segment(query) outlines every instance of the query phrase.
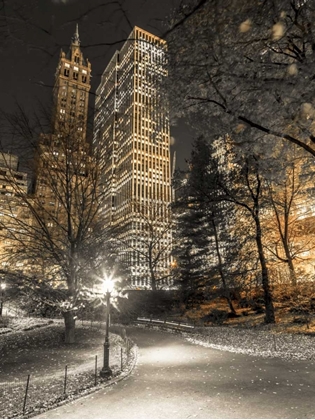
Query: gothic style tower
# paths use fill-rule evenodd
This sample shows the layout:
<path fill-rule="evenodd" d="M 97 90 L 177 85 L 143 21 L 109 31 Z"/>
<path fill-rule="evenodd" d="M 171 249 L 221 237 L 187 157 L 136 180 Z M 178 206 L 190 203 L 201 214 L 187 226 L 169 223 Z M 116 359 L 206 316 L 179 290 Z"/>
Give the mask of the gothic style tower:
<path fill-rule="evenodd" d="M 90 88 L 91 68 L 90 62 L 84 58 L 80 48 L 80 42 L 78 30 L 78 24 L 76 30 L 72 38 L 70 48 L 67 54 L 61 50 L 59 62 L 56 72 L 55 79 L 55 84 L 53 92 L 54 105 L 52 125 L 53 125 L 53 134 L 57 134 L 62 130 L 75 130 L 80 138 L 85 140 L 86 134 L 88 107 L 88 97 Z"/>
<path fill-rule="evenodd" d="M 55 83 L 53 93 L 52 133 L 47 134 L 41 134 L 39 141 L 38 157 L 35 186 L 35 196 L 41 200 L 40 204 L 43 208 L 44 218 L 48 220 L 48 228 L 60 224 L 62 219 L 67 217 L 60 209 L 69 209 L 73 202 L 65 204 L 65 200 L 72 199 L 76 194 L 80 202 L 80 189 L 88 176 L 90 157 L 90 147 L 86 139 L 86 134 L 88 110 L 88 99 L 90 87 L 91 65 L 88 60 L 84 58 L 80 48 L 80 41 L 77 24 L 68 53 L 61 51 L 58 65 L 55 76 Z M 75 213 L 76 209 L 71 211 Z"/>

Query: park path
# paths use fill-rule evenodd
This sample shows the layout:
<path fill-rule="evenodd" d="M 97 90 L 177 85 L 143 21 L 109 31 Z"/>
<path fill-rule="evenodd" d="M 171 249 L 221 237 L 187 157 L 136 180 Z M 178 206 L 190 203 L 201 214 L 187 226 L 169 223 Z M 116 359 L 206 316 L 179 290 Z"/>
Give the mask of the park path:
<path fill-rule="evenodd" d="M 119 382 L 87 396 L 37 416 L 36 418 L 116 419 L 136 419 L 219 418 L 315 418 L 315 367 L 312 361 L 287 361 L 276 358 L 265 358 L 225 352 L 192 344 L 181 337 L 173 334 L 152 330 L 137 328 L 130 328 L 127 333 L 139 346 L 138 364 L 130 376 Z"/>

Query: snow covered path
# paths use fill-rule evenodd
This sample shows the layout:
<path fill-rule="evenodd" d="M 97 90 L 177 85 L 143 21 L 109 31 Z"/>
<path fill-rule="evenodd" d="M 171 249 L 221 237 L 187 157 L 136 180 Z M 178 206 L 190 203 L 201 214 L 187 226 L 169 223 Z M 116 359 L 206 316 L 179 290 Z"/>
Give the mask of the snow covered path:
<path fill-rule="evenodd" d="M 138 366 L 129 377 L 118 383 L 43 414 L 35 418 L 140 418 L 162 418 L 167 419 L 188 418 L 315 418 L 315 361 L 284 360 L 277 358 L 265 358 L 222 351 L 193 344 L 179 336 L 153 330 L 130 328 L 128 334 L 138 344 L 139 350 Z"/>

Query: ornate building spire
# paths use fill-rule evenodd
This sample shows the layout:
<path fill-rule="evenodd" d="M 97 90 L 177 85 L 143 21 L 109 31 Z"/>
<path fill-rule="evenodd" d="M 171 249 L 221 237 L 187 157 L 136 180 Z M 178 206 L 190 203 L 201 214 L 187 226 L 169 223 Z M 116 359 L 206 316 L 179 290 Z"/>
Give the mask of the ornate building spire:
<path fill-rule="evenodd" d="M 78 27 L 78 22 L 76 25 L 76 30 L 72 38 L 72 44 L 79 46 L 80 44 L 79 34 Z"/>

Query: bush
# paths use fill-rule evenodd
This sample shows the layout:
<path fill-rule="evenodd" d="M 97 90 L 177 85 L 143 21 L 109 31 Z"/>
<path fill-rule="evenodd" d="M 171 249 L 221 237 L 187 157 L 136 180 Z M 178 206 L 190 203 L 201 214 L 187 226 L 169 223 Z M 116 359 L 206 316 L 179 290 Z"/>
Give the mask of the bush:
<path fill-rule="evenodd" d="M 256 314 L 261 314 L 265 312 L 264 308 L 260 305 L 257 304 L 253 309 L 254 310 Z"/>
<path fill-rule="evenodd" d="M 292 322 L 296 324 L 308 324 L 309 322 L 309 321 L 308 317 L 295 317 Z"/>
<path fill-rule="evenodd" d="M 241 308 L 250 308 L 255 311 L 263 309 L 262 305 L 264 304 L 264 300 L 263 298 L 258 296 L 250 299 L 246 298 L 243 298 L 239 300 L 238 305 Z"/>
<path fill-rule="evenodd" d="M 255 302 L 251 299 L 243 298 L 241 298 L 238 303 L 239 308 L 247 308 L 251 307 L 254 303 Z"/>
<path fill-rule="evenodd" d="M 4 316 L 0 317 L 0 328 L 6 328 L 8 326 L 8 322 L 9 322 L 7 317 L 2 317 Z"/>
<path fill-rule="evenodd" d="M 232 312 L 229 312 L 227 315 L 228 318 L 231 319 L 238 318 L 241 316 L 237 314 Z"/>
<path fill-rule="evenodd" d="M 228 312 L 223 310 L 215 309 L 214 308 L 211 312 L 201 319 L 205 322 L 210 322 L 221 325 L 228 317 Z"/>
<path fill-rule="evenodd" d="M 4 327 L 0 327 L 0 335 L 8 333 L 12 331 L 12 329 Z"/>
<path fill-rule="evenodd" d="M 297 307 L 293 307 L 288 310 L 290 311 L 288 312 L 297 314 L 302 315 L 308 315 L 310 314 L 310 310 L 304 307 L 300 306 L 295 306 Z"/>

